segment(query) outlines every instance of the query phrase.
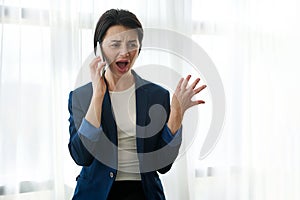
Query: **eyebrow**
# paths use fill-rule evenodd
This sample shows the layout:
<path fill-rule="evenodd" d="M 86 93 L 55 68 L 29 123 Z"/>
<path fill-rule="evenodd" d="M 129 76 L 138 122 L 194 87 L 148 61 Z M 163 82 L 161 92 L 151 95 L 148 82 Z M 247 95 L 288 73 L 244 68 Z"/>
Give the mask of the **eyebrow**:
<path fill-rule="evenodd" d="M 121 40 L 112 40 L 109 42 L 121 42 Z"/>
<path fill-rule="evenodd" d="M 112 40 L 109 42 L 119 42 L 119 43 L 123 41 L 119 40 Z M 132 43 L 133 42 L 137 42 L 137 40 L 135 39 L 133 40 L 129 40 L 128 42 Z"/>

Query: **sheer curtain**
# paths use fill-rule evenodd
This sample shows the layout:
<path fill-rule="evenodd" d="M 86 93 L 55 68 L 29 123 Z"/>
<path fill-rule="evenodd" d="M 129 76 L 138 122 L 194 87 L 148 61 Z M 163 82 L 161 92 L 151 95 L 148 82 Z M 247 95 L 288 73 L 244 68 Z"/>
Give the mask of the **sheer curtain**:
<path fill-rule="evenodd" d="M 76 183 L 75 179 L 80 169 L 72 160 L 68 152 L 67 145 L 69 137 L 68 130 L 68 118 L 67 103 L 69 91 L 76 87 L 80 72 L 85 66 L 85 62 L 91 53 L 93 48 L 92 44 L 94 27 L 100 15 L 106 10 L 112 8 L 120 8 L 127 9 L 135 13 L 141 20 L 144 27 L 165 28 L 189 35 L 191 34 L 191 1 L 173 1 L 169 0 L 159 1 L 108 1 L 56 0 L 52 1 L 46 0 L 12 0 L 8 1 L 2 0 L 0 12 L 1 16 L 0 35 L 0 120 L 0 156 L 2 161 L 0 167 L 0 199 L 70 199 Z M 168 199 L 188 199 L 188 189 L 186 177 L 186 164 L 184 156 L 180 162 L 176 163 L 172 171 L 163 177 Z M 168 58 L 161 56 L 156 62 L 162 62 Z M 145 52 L 144 58 L 150 60 Z"/>
<path fill-rule="evenodd" d="M 299 199 L 300 176 L 299 139 L 299 84 L 297 80 L 299 61 L 298 56 L 300 41 L 298 37 L 300 30 L 298 19 L 299 2 L 292 0 L 285 1 L 255 0 L 231 1 L 213 0 L 209 1 L 157 0 L 142 1 L 134 0 L 123 1 L 65 0 L 44 1 L 28 0 L 1 0 L 0 51 L 0 157 L 2 161 L 0 167 L 0 199 L 70 199 L 76 183 L 75 178 L 80 169 L 72 160 L 68 152 L 68 117 L 67 104 L 68 94 L 78 83 L 82 70 L 87 73 L 86 64 L 92 51 L 93 29 L 100 15 L 106 10 L 112 8 L 124 8 L 134 12 L 141 20 L 145 28 L 168 29 L 189 36 L 203 48 L 213 60 L 222 78 L 226 95 L 226 119 L 221 137 L 214 151 L 203 160 L 199 160 L 199 155 L 208 124 L 211 105 L 209 95 L 204 93 L 207 104 L 199 109 L 200 114 L 197 134 L 191 144 L 183 144 L 187 148 L 183 151 L 170 172 L 162 177 L 167 199 L 177 200 L 188 199 L 194 200 L 203 199 L 236 199 L 263 200 L 267 199 L 290 200 Z M 158 64 L 173 67 L 188 64 L 166 52 L 146 51 L 140 54 L 139 65 Z M 182 66 L 179 70 L 183 76 L 189 69 Z"/>
<path fill-rule="evenodd" d="M 67 95 L 81 62 L 81 42 L 82 25 L 79 20 L 78 13 L 80 9 L 79 1 L 33 1 L 2 1 L 1 8 L 1 29 L 0 92 L 1 113 L 0 140 L 0 153 L 2 162 L 0 169 L 0 194 L 9 199 L 22 198 L 37 199 L 41 198 L 46 199 L 64 199 L 63 160 L 67 152 L 65 145 L 68 131 L 67 122 Z"/>
<path fill-rule="evenodd" d="M 300 31 L 298 10 L 300 6 L 299 2 L 291 0 L 285 1 L 254 0 L 234 1 L 226 1 L 215 0 L 211 1 L 197 1 L 198 6 L 193 15 L 193 20 L 198 20 L 202 27 L 193 37 L 198 43 L 202 45 L 215 62 L 223 80 L 226 96 L 226 118 L 221 138 L 212 154 L 203 160 L 195 161 L 196 156 L 190 155 L 189 165 L 191 171 L 195 171 L 196 177 L 190 180 L 192 199 L 265 200 L 299 199 L 300 176 L 299 139 L 299 114 L 300 108 L 299 103 L 299 82 L 297 78 L 300 63 L 297 55 L 300 41 L 298 36 Z M 192 146 L 191 155 L 202 144 L 200 140 Z"/>

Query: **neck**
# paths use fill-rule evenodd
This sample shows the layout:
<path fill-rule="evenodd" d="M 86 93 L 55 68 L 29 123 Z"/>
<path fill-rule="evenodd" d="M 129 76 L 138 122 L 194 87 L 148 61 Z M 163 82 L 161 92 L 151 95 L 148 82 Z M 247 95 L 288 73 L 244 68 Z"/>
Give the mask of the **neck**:
<path fill-rule="evenodd" d="M 122 91 L 127 89 L 134 84 L 135 80 L 134 79 L 133 73 L 132 75 L 131 70 L 127 73 L 120 76 L 114 74 L 108 69 L 105 74 L 105 77 L 107 81 L 108 85 L 109 92 L 110 91 Z"/>

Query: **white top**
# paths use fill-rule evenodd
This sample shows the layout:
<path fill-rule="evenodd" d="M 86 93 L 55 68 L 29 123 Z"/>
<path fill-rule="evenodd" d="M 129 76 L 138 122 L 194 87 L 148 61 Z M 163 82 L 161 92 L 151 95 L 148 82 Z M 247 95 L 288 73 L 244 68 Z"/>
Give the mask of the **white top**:
<path fill-rule="evenodd" d="M 136 108 L 135 87 L 135 83 L 131 87 L 123 91 L 117 92 L 110 91 L 111 102 L 115 119 L 117 125 L 118 137 L 118 172 L 115 180 L 141 180 L 139 167 L 139 163 L 137 155 L 136 138 Z"/>

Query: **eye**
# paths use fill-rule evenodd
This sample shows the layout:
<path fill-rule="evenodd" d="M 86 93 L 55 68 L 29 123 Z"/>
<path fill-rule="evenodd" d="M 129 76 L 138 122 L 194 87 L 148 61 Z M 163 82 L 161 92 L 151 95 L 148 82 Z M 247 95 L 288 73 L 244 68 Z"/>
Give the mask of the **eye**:
<path fill-rule="evenodd" d="M 137 48 L 138 45 L 135 43 L 129 43 L 128 47 L 131 49 Z"/>
<path fill-rule="evenodd" d="M 112 43 L 110 46 L 114 48 L 120 47 L 120 44 L 118 43 Z"/>

